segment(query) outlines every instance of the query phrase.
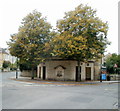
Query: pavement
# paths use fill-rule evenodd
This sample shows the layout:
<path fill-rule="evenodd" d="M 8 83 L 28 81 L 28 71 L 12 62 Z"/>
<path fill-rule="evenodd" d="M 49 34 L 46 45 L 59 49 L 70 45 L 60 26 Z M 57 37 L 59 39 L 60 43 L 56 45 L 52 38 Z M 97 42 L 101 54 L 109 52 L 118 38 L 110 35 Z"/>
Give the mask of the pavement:
<path fill-rule="evenodd" d="M 19 76 L 17 79 L 14 77 L 9 78 L 16 81 L 28 82 L 31 83 L 43 84 L 47 84 L 62 85 L 76 85 L 74 86 L 79 85 L 96 85 L 107 84 L 120 83 L 120 81 L 101 81 L 103 82 L 97 81 L 83 81 L 79 82 L 71 81 L 59 81 L 47 80 L 43 80 L 39 78 L 34 78 L 32 81 L 31 77 L 23 77 Z"/>

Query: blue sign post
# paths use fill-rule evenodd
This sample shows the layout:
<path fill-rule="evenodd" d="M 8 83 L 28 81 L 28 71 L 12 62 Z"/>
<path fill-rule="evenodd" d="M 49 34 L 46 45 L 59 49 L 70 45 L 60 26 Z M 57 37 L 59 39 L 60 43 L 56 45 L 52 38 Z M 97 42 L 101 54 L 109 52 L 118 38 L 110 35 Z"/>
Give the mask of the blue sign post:
<path fill-rule="evenodd" d="M 102 74 L 102 80 L 106 80 L 106 74 Z"/>

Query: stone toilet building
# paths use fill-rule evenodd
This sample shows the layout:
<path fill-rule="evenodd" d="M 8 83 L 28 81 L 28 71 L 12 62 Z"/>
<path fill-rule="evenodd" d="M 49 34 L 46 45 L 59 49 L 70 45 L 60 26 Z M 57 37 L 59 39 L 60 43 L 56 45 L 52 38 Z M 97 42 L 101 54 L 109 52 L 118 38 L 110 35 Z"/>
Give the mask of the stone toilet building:
<path fill-rule="evenodd" d="M 51 58 L 53 59 L 49 59 L 44 62 L 46 63 L 43 63 L 39 64 L 38 68 L 37 69 L 37 77 L 42 79 L 45 80 L 54 80 L 71 81 L 76 81 L 77 79 L 77 68 L 78 70 L 77 61 L 75 60 L 71 60 L 56 58 Z M 86 62 L 88 63 L 82 62 L 80 63 L 81 69 L 81 80 L 85 81 L 86 80 L 97 80 L 99 79 L 100 69 L 100 63 L 96 61 L 92 60 L 90 61 Z"/>

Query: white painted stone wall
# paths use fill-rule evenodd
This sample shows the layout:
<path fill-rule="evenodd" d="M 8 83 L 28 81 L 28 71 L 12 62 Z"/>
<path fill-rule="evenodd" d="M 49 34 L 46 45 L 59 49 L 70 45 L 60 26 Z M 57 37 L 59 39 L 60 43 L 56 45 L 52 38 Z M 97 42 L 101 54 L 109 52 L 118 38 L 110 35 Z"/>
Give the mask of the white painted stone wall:
<path fill-rule="evenodd" d="M 48 60 L 50 61 L 46 61 L 44 64 L 40 64 L 38 67 L 37 77 L 43 78 L 43 66 L 46 66 L 46 79 L 53 80 L 70 80 L 75 81 L 76 79 L 76 71 L 77 61 L 71 60 L 65 60 L 67 61 L 63 60 L 62 61 L 60 60 Z M 82 61 L 82 65 L 80 62 L 81 68 L 81 80 L 84 80 L 82 81 L 86 80 L 86 67 L 91 67 L 91 80 L 98 80 L 99 78 L 100 67 L 98 63 L 90 62 L 92 63 L 83 63 Z M 55 67 L 60 66 L 58 65 L 65 67 L 64 71 L 62 72 L 64 72 L 63 76 L 59 77 L 57 77 L 56 71 Z M 41 67 L 41 72 L 39 72 L 39 67 Z M 42 75 L 39 75 L 40 74 Z"/>
<path fill-rule="evenodd" d="M 94 65 L 94 80 L 99 80 L 100 78 L 100 72 L 101 68 L 99 60 L 98 62 L 95 62 Z"/>
<path fill-rule="evenodd" d="M 45 65 L 46 65 L 46 79 L 62 80 L 75 80 L 75 75 L 76 71 L 75 67 L 76 65 L 76 61 L 47 61 Z M 55 67 L 59 66 L 60 65 L 64 67 L 65 67 L 64 72 L 64 77 L 62 78 L 60 78 L 56 76 Z"/>

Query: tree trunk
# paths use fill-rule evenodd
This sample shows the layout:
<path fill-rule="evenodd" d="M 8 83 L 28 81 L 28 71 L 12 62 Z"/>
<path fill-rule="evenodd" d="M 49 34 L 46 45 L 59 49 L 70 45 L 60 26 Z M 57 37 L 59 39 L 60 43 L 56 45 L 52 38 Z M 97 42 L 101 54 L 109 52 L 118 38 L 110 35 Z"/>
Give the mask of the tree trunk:
<path fill-rule="evenodd" d="M 32 67 L 32 74 L 31 79 L 34 79 L 34 67 Z"/>
<path fill-rule="evenodd" d="M 80 68 L 80 60 L 78 60 L 78 74 L 77 81 L 81 81 L 81 77 Z"/>

